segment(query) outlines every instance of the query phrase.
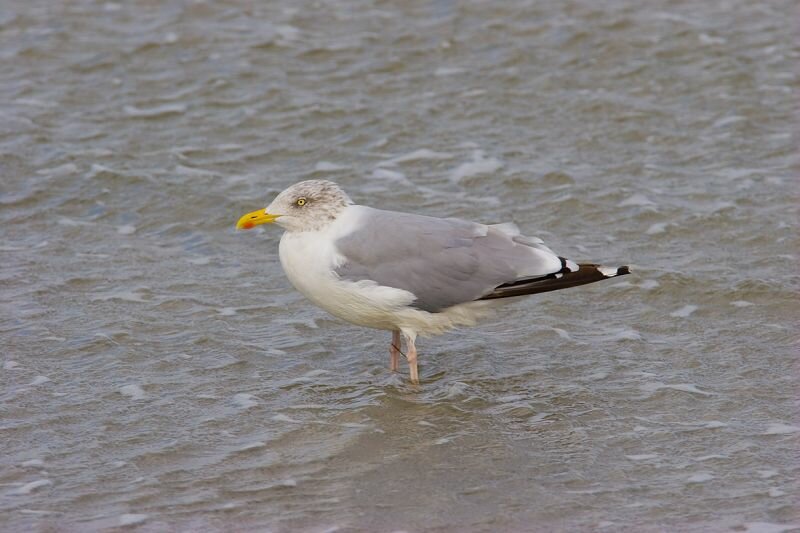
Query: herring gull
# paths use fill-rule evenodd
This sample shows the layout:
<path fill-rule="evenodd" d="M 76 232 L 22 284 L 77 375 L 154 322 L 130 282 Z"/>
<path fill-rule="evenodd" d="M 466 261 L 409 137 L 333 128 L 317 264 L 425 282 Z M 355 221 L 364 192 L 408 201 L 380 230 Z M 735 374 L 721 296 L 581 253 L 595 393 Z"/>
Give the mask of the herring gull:
<path fill-rule="evenodd" d="M 555 254 L 539 238 L 522 235 L 514 223 L 486 225 L 453 218 L 441 218 L 383 210 L 355 204 L 337 184 L 323 180 L 308 180 L 296 184 L 281 192 L 267 207 L 241 216 L 236 229 L 249 229 L 265 223 L 274 223 L 286 230 L 280 239 L 279 254 L 283 269 L 293 286 L 313 303 L 335 316 L 357 325 L 391 331 L 390 370 L 398 370 L 402 336 L 407 344 L 406 356 L 412 383 L 419 383 L 416 337 L 438 334 L 459 326 L 473 325 L 493 307 L 509 298 L 567 288 L 628 274 L 628 266 L 606 267 L 595 264 L 578 264 Z"/>

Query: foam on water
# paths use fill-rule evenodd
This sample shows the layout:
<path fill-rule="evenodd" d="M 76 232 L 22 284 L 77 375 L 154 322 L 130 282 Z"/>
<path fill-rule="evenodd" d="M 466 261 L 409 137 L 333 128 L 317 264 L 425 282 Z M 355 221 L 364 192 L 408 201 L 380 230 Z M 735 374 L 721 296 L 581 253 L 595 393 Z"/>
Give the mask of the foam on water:
<path fill-rule="evenodd" d="M 131 235 L 135 233 L 137 228 L 134 225 L 128 224 L 124 225 L 122 225 L 117 227 L 117 232 L 122 235 Z"/>
<path fill-rule="evenodd" d="M 404 163 L 422 161 L 441 161 L 450 160 L 455 157 L 452 153 L 440 152 L 428 149 L 419 149 L 378 163 L 378 166 L 392 166 Z"/>
<path fill-rule="evenodd" d="M 458 183 L 467 178 L 483 175 L 492 174 L 503 168 L 503 162 L 496 158 L 487 156 L 483 150 L 474 150 L 471 155 L 471 161 L 460 164 L 449 173 L 449 179 L 451 182 Z"/>
<path fill-rule="evenodd" d="M 742 531 L 746 533 L 783 533 L 793 531 L 800 529 L 800 523 L 790 524 L 784 524 L 765 522 L 750 522 L 743 524 L 744 528 Z"/>
<path fill-rule="evenodd" d="M 330 162 L 326 161 L 320 161 L 315 164 L 315 171 L 322 172 L 332 172 L 342 170 L 346 170 L 348 167 Z"/>
<path fill-rule="evenodd" d="M 141 400 L 146 398 L 147 396 L 145 392 L 140 385 L 136 384 L 131 384 L 120 387 L 119 391 L 122 395 L 127 397 L 133 400 Z"/>
<path fill-rule="evenodd" d="M 147 521 L 149 515 L 145 514 L 127 513 L 119 516 L 117 524 L 122 527 L 132 526 L 141 524 Z"/>
<path fill-rule="evenodd" d="M 248 443 L 238 448 L 237 451 L 241 452 L 259 449 L 266 447 L 266 443 L 262 441 Z"/>
<path fill-rule="evenodd" d="M 713 474 L 706 472 L 701 472 L 699 473 L 693 474 L 687 478 L 686 482 L 690 484 L 695 484 L 704 483 L 715 479 L 715 476 Z"/>
<path fill-rule="evenodd" d="M 785 435 L 800 432 L 800 426 L 782 423 L 773 423 L 768 425 L 763 434 L 766 435 Z"/>
<path fill-rule="evenodd" d="M 659 458 L 659 454 L 635 454 L 633 455 L 626 455 L 625 457 L 633 461 L 642 461 Z"/>
<path fill-rule="evenodd" d="M 286 422 L 296 424 L 302 424 L 303 422 L 299 420 L 295 419 L 283 414 L 277 414 L 272 417 L 272 420 L 282 422 Z"/>
<path fill-rule="evenodd" d="M 693 314 L 699 307 L 697 305 L 693 305 L 689 304 L 682 307 L 677 310 L 670 313 L 670 317 L 681 318 L 687 318 Z"/>
<path fill-rule="evenodd" d="M 123 110 L 127 116 L 137 118 L 158 118 L 175 114 L 182 114 L 186 112 L 189 107 L 185 104 L 181 104 L 166 104 L 145 108 L 129 105 L 124 106 Z"/>
<path fill-rule="evenodd" d="M 233 402 L 236 407 L 243 409 L 248 409 L 257 406 L 259 403 L 259 399 L 255 396 L 251 394 L 247 393 L 239 393 L 233 396 Z"/>
<path fill-rule="evenodd" d="M 669 226 L 669 223 L 662 222 L 660 223 L 654 223 L 644 232 L 648 235 L 656 235 L 661 234 L 666 232 L 666 228 Z"/>
<path fill-rule="evenodd" d="M 651 392 L 651 393 L 667 389 L 672 390 L 705 396 L 710 396 L 714 394 L 699 389 L 696 385 L 688 383 L 668 384 L 660 382 L 650 382 L 640 386 L 641 390 L 647 392 Z M 719 425 L 714 427 L 720 427 Z"/>
<path fill-rule="evenodd" d="M 74 163 L 65 163 L 67 164 L 60 165 L 56 167 L 41 169 L 37 171 L 37 174 L 56 178 L 69 176 L 77 173 L 79 169 Z"/>
<path fill-rule="evenodd" d="M 9 492 L 10 495 L 27 495 L 37 491 L 45 487 L 53 485 L 53 482 L 49 479 L 41 479 L 39 480 L 33 481 L 16 488 Z"/>
<path fill-rule="evenodd" d="M 658 205 L 649 199 L 648 197 L 640 193 L 636 193 L 623 200 L 617 204 L 617 207 L 650 207 Z"/>

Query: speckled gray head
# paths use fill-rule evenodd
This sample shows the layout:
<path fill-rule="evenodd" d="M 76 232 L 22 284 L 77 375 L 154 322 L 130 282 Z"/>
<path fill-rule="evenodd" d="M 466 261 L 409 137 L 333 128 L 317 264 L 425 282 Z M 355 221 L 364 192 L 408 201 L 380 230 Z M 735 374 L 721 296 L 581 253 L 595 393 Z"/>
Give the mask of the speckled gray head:
<path fill-rule="evenodd" d="M 334 220 L 340 212 L 353 202 L 345 192 L 334 182 L 323 180 L 307 180 L 293 185 L 278 194 L 265 210 L 256 211 L 243 216 L 237 224 L 237 229 L 249 229 L 260 224 L 273 222 L 289 231 L 311 231 L 320 229 Z"/>

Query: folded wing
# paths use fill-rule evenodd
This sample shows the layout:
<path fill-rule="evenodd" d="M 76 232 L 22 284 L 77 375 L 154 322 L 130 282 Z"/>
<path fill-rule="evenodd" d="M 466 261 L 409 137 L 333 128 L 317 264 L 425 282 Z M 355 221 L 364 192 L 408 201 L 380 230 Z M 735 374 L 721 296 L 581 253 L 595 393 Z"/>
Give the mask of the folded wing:
<path fill-rule="evenodd" d="M 359 222 L 352 230 L 335 241 L 335 247 L 343 259 L 336 272 L 340 278 L 353 281 L 371 280 L 378 284 L 408 291 L 417 296 L 413 306 L 426 311 L 437 312 L 452 306 L 481 299 L 502 297 L 497 291 L 501 287 L 579 270 L 576 264 L 558 257 L 538 239 L 521 235 L 514 224 L 488 226 L 456 219 L 442 219 L 411 214 L 378 210 L 359 206 Z"/>

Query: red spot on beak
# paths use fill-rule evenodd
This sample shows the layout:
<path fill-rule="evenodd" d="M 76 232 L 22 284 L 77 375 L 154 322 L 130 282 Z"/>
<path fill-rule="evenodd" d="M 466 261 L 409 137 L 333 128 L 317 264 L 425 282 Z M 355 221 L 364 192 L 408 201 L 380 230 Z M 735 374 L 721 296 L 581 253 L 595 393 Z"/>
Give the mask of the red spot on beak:
<path fill-rule="evenodd" d="M 251 221 L 247 221 L 243 223 L 242 227 L 247 230 L 250 229 L 251 229 L 256 225 Z"/>

